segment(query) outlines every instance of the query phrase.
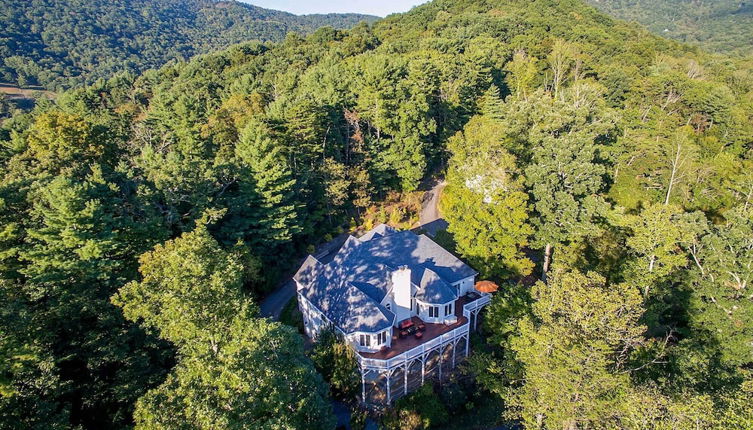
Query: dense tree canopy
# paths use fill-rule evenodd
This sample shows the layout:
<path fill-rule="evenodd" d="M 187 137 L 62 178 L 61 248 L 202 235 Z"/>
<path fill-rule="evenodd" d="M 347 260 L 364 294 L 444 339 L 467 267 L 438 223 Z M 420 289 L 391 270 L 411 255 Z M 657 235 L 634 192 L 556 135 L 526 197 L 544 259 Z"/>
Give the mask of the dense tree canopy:
<path fill-rule="evenodd" d="M 752 53 L 749 36 L 753 28 L 753 6 L 749 3 L 735 0 L 587 0 L 590 4 L 620 19 L 639 22 L 656 34 L 699 46 L 712 52 L 732 53 L 748 55 Z"/>
<path fill-rule="evenodd" d="M 89 1 L 43 0 L 39 1 L 7 0 L 0 11 L 0 60 L 0 81 L 16 83 L 21 86 L 40 85 L 52 90 L 59 90 L 93 82 L 122 71 L 139 72 L 159 67 L 170 61 L 187 59 L 195 55 L 225 48 L 233 44 L 252 40 L 267 41 L 281 41 L 289 31 L 311 33 L 319 27 L 349 28 L 363 20 L 372 22 L 376 17 L 354 14 L 338 14 L 298 16 L 283 12 L 265 9 L 237 1 L 201 0 L 165 0 Z"/>
<path fill-rule="evenodd" d="M 292 33 L 279 43 L 247 43 L 142 73 L 120 74 L 62 94 L 2 123 L 0 136 L 0 429 L 18 423 L 28 428 L 229 427 L 238 422 L 265 428 L 331 428 L 327 389 L 304 354 L 301 339 L 291 330 L 257 318 L 253 299 L 270 292 L 310 246 L 360 216 L 369 205 L 397 192 L 412 192 L 431 174 L 446 169 L 448 185 L 443 204 L 458 254 L 504 286 L 486 316 L 486 350 L 472 366 L 478 381 L 527 428 L 625 427 L 632 428 L 746 427 L 750 422 L 751 374 L 750 211 L 753 206 L 753 64 L 748 60 L 709 55 L 608 17 L 578 0 L 436 0 L 406 13 L 344 31 L 324 28 L 305 38 Z M 336 376 L 340 390 L 349 384 L 347 360 L 327 350 L 345 370 Z M 515 285 L 524 275 L 548 273 L 547 282 Z"/>
<path fill-rule="evenodd" d="M 210 235 L 203 224 L 196 229 L 141 256 L 141 281 L 134 281 L 123 287 L 113 299 L 114 304 L 122 307 L 126 318 L 139 322 L 176 346 L 178 363 L 162 385 L 148 392 L 136 405 L 135 418 L 137 428 L 184 429 L 246 428 L 250 427 L 264 429 L 295 428 L 329 429 L 333 427 L 326 386 L 304 354 L 302 340 L 290 328 L 255 317 L 256 307 L 242 294 L 243 269 L 238 256 L 224 250 Z"/>

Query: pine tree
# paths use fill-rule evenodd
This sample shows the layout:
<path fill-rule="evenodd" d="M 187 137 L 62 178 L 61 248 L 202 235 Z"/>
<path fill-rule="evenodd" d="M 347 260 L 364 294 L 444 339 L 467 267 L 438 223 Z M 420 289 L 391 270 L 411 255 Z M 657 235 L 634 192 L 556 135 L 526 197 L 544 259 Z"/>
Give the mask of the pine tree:
<path fill-rule="evenodd" d="M 18 251 L 23 284 L 10 286 L 23 292 L 22 303 L 33 316 L 23 329 L 33 353 L 51 367 L 52 372 L 29 372 L 27 383 L 55 393 L 58 409 L 70 413 L 70 424 L 87 426 L 102 422 L 118 427 L 129 420 L 130 409 L 149 384 L 160 378 L 163 370 L 159 362 L 165 358 L 163 345 L 125 321 L 117 308 L 109 304 L 109 296 L 133 275 L 131 263 L 139 249 L 160 238 L 160 233 L 152 229 L 152 221 L 129 212 L 130 203 L 123 198 L 123 190 L 118 184 L 107 181 L 98 167 L 94 166 L 91 173 L 81 181 L 61 175 L 41 186 L 28 196 L 31 204 L 29 227 L 26 231 L 26 245 Z M 50 386 L 51 375 L 58 375 L 59 380 Z M 144 384 L 132 384 L 133 380 L 141 380 Z M 32 392 L 32 396 L 41 396 L 39 392 Z"/>
<path fill-rule="evenodd" d="M 302 230 L 297 221 L 298 213 L 296 200 L 294 195 L 296 182 L 293 178 L 283 154 L 281 146 L 274 140 L 269 131 L 262 123 L 252 122 L 243 131 L 236 152 L 245 183 L 242 186 L 245 193 L 245 211 L 252 223 L 246 237 L 259 246 L 275 246 L 289 241 Z"/>

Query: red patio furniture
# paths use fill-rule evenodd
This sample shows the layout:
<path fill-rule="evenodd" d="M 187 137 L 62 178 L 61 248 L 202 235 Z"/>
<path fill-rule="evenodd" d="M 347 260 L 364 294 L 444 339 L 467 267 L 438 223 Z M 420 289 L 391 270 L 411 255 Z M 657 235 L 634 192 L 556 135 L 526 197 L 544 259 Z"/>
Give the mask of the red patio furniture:
<path fill-rule="evenodd" d="M 404 330 L 412 326 L 413 326 L 413 321 L 410 319 L 406 319 L 399 324 L 399 328 L 402 330 Z"/>
<path fill-rule="evenodd" d="M 419 331 L 415 333 L 415 338 L 417 339 L 421 339 L 423 337 L 423 333 L 420 331 Z"/>

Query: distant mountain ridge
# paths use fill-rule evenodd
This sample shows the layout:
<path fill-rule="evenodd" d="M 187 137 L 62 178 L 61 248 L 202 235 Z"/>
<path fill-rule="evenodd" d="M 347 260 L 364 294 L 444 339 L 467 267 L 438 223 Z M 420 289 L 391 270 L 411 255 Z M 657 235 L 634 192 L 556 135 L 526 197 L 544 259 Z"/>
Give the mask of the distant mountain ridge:
<path fill-rule="evenodd" d="M 235 1 L 197 0 L 4 0 L 0 13 L 0 81 L 17 83 L 23 86 L 38 84 L 56 90 L 89 83 L 122 70 L 128 70 L 138 73 L 150 68 L 157 68 L 174 59 L 182 59 L 223 48 L 233 44 L 249 40 L 281 41 L 288 32 L 310 33 L 322 26 L 331 26 L 339 29 L 351 27 L 362 21 L 375 21 L 378 17 L 357 14 L 297 15 L 263 8 Z"/>
<path fill-rule="evenodd" d="M 587 0 L 590 4 L 619 19 L 639 22 L 655 33 L 669 38 L 696 45 L 713 52 L 749 55 L 753 54 L 753 0 L 735 0 Z"/>

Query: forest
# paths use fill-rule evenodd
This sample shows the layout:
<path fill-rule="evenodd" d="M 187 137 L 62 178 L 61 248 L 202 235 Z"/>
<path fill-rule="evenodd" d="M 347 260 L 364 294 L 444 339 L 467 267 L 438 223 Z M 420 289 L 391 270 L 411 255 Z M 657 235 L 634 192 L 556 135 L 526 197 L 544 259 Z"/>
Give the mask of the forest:
<path fill-rule="evenodd" d="M 707 51 L 738 55 L 753 55 L 751 40 L 753 32 L 753 3 L 737 0 L 588 0 L 588 3 L 617 18 L 640 23 L 644 25 L 656 34 L 699 46 Z"/>
<path fill-rule="evenodd" d="M 448 182 L 440 207 L 450 226 L 443 241 L 486 278 L 500 283 L 458 382 L 444 392 L 428 384 L 387 411 L 370 415 L 387 429 L 486 428 L 505 423 L 528 429 L 753 429 L 753 73 L 753 58 L 718 55 L 653 35 L 643 27 L 611 18 L 580 0 L 434 0 L 409 12 L 344 30 L 324 26 L 307 36 L 291 33 L 279 42 L 249 42 L 138 74 L 125 72 L 64 92 L 2 122 L 0 135 L 0 429 L 335 429 L 331 398 L 351 404 L 354 416 L 363 417 L 352 388 L 352 352 L 330 339 L 309 349 L 295 326 L 260 318 L 258 303 L 323 239 L 355 228 L 389 199 L 417 191 L 428 177 L 445 176 Z"/>
<path fill-rule="evenodd" d="M 245 41 L 281 41 L 288 32 L 310 33 L 320 27 L 349 28 L 363 20 L 374 21 L 377 17 L 354 14 L 336 14 L 299 16 L 235 1 L 201 0 L 3 0 L 0 16 L 0 81 L 25 86 L 40 85 L 49 90 L 62 90 L 94 82 L 98 79 L 110 77 L 117 72 L 128 71 L 137 73 L 162 66 L 171 61 L 186 60 L 196 55 L 211 52 Z"/>

